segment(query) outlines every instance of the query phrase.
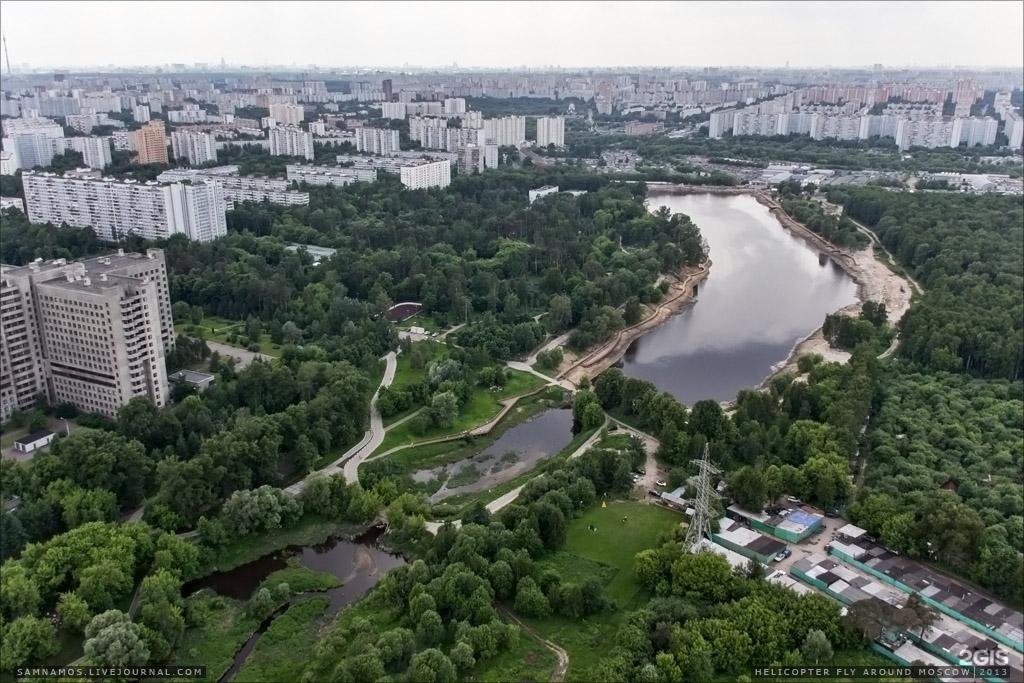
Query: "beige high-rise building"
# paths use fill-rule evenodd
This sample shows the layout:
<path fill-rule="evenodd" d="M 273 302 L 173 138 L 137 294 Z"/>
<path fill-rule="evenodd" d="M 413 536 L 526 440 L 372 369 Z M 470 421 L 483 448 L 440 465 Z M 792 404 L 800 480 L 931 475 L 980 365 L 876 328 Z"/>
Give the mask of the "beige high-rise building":
<path fill-rule="evenodd" d="M 153 120 L 132 133 L 134 146 L 137 153 L 137 163 L 144 164 L 168 163 L 167 144 L 164 125 L 162 120 Z"/>
<path fill-rule="evenodd" d="M 0 418 L 6 420 L 14 410 L 31 408 L 37 394 L 44 394 L 52 404 L 70 403 L 82 411 L 115 417 L 119 407 L 140 395 L 160 407 L 166 403 L 168 394 L 164 352 L 173 347 L 173 324 L 163 251 L 150 248 L 145 254 L 119 253 L 70 263 L 62 259 L 46 262 L 39 260 L 22 267 L 0 266 Z"/>

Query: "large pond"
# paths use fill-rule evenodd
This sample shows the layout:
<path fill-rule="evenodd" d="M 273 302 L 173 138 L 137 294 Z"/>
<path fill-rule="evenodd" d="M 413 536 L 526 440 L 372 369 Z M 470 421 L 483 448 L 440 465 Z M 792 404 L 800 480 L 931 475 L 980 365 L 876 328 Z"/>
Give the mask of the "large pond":
<path fill-rule="evenodd" d="M 677 195 L 651 193 L 647 203 L 652 212 L 662 206 L 687 215 L 696 223 L 709 245 L 712 268 L 693 305 L 635 341 L 622 359 L 625 374 L 647 380 L 689 405 L 701 399 L 732 400 L 740 389 L 758 385 L 790 354 L 795 344 L 821 325 L 825 315 L 857 301 L 857 284 L 834 262 L 808 242 L 784 229 L 766 208 L 749 195 L 727 196 L 704 194 Z"/>
<path fill-rule="evenodd" d="M 435 502 L 456 495 L 483 491 L 505 482 L 533 468 L 541 461 L 559 452 L 569 444 L 573 437 L 573 418 L 571 409 L 554 408 L 545 411 L 509 429 L 487 448 L 461 461 L 427 469 L 418 470 L 412 475 L 414 480 L 424 482 L 439 479 L 444 482 L 430 498 Z"/>

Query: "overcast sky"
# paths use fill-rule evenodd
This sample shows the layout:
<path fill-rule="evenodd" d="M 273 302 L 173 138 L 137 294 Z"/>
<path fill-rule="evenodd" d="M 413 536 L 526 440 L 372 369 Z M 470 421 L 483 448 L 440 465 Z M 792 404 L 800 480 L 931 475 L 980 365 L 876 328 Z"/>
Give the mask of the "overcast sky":
<path fill-rule="evenodd" d="M 881 63 L 891 66 L 916 65 L 1019 66 L 1024 60 L 1024 4 L 1018 0 L 1002 2 L 535 2 L 49 2 L 38 0 L 4 0 L 0 9 L 0 24 L 7 39 L 11 62 L 34 67 L 219 63 L 222 57 L 231 65 L 412 66 L 629 66 L 648 65 L 857 66 Z"/>

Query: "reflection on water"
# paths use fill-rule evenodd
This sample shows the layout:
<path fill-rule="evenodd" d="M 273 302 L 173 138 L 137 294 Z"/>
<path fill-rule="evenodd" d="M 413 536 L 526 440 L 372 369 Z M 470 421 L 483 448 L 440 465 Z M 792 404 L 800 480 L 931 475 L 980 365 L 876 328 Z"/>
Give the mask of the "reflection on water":
<path fill-rule="evenodd" d="M 220 595 L 240 600 L 248 600 L 257 588 L 270 574 L 287 566 L 289 558 L 296 557 L 300 565 L 314 571 L 326 572 L 338 578 L 343 585 L 325 591 L 330 603 L 325 613 L 329 617 L 367 593 L 388 570 L 404 563 L 404 559 L 375 547 L 376 542 L 386 530 L 383 523 L 372 527 L 350 542 L 332 538 L 321 544 L 312 546 L 292 546 L 227 571 L 216 572 L 185 584 L 181 592 L 186 596 L 207 587 Z M 276 618 L 287 610 L 289 603 L 285 603 L 264 620 L 236 652 L 231 667 L 218 678 L 218 683 L 227 683 L 232 680 L 247 660 L 259 640 Z"/>
<path fill-rule="evenodd" d="M 856 283 L 836 264 L 810 244 L 784 230 L 768 210 L 751 196 L 681 195 L 651 194 L 648 203 L 652 211 L 661 206 L 690 216 L 708 242 L 713 265 L 708 279 L 700 286 L 697 303 L 635 341 L 626 352 L 623 368 L 627 375 L 649 381 L 688 404 L 702 399 L 731 400 L 744 387 L 756 386 L 789 354 L 796 343 L 822 324 L 825 315 L 856 301 Z"/>
<path fill-rule="evenodd" d="M 455 495 L 482 491 L 510 480 L 531 469 L 541 461 L 557 453 L 570 443 L 573 437 L 573 419 L 571 409 L 556 408 L 547 410 L 524 422 L 509 429 L 487 448 L 476 454 L 458 462 L 414 472 L 411 477 L 418 482 L 425 482 L 440 478 L 448 482 L 430 497 L 435 502 Z"/>
<path fill-rule="evenodd" d="M 288 566 L 287 558 L 295 557 L 301 566 L 316 571 L 330 573 L 339 579 L 344 585 L 326 592 L 331 599 L 330 614 L 359 598 L 371 589 L 386 571 L 405 562 L 402 557 L 385 552 L 374 545 L 384 530 L 383 524 L 372 528 L 350 542 L 333 538 L 321 544 L 310 546 L 292 546 L 227 571 L 213 573 L 184 585 L 182 594 L 189 595 L 203 588 L 209 588 L 221 595 L 241 600 L 249 599 L 258 586 L 272 573 Z"/>

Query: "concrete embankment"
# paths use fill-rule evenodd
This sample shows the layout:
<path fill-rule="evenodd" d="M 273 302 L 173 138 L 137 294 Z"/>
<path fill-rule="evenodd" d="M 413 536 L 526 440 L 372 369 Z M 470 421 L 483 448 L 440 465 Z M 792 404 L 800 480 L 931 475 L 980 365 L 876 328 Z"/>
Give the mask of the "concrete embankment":
<path fill-rule="evenodd" d="M 633 325 L 620 330 L 610 339 L 584 355 L 559 374 L 559 378 L 564 378 L 578 385 L 583 377 L 593 378 L 617 362 L 624 354 L 634 340 L 661 324 L 693 302 L 697 286 L 708 276 L 712 264 L 709 258 L 697 266 L 685 269 L 670 287 L 667 298 L 660 302 L 648 317 Z"/>

